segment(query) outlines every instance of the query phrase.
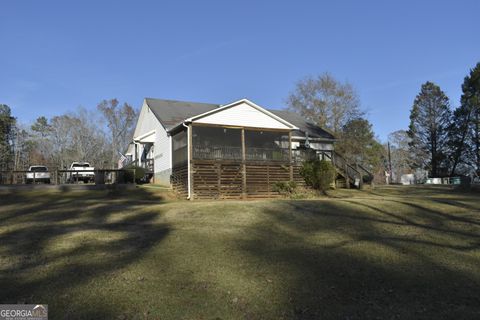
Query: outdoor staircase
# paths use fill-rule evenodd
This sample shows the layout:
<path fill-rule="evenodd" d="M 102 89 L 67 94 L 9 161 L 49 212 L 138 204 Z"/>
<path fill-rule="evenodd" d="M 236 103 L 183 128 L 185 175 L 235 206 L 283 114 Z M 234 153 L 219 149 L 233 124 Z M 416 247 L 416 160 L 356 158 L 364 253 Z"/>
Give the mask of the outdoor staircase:
<path fill-rule="evenodd" d="M 369 180 L 373 180 L 373 174 L 363 166 L 359 164 L 353 164 L 348 162 L 343 156 L 336 152 L 331 153 L 323 152 L 323 159 L 329 159 L 334 166 L 337 172 L 337 178 L 335 183 L 337 188 L 347 188 L 354 187 L 361 188 L 363 184 L 363 180 L 366 176 Z"/>

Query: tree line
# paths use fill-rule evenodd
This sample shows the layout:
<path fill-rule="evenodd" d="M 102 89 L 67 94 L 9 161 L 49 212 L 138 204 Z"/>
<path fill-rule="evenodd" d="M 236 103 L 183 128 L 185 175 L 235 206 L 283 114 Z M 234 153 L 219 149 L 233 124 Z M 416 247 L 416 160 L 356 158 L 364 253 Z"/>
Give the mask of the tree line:
<path fill-rule="evenodd" d="M 377 182 L 385 182 L 385 173 L 393 174 L 399 183 L 400 176 L 418 171 L 427 171 L 430 177 L 443 177 L 461 175 L 480 175 L 480 62 L 470 72 L 464 79 L 460 104 L 457 108 L 453 109 L 447 96 L 438 85 L 429 81 L 423 84 L 411 107 L 409 129 L 391 132 L 385 145 L 374 134 L 372 127 L 360 105 L 360 99 L 351 83 L 338 81 L 329 73 L 307 77 L 299 81 L 287 99 L 289 109 L 299 113 L 308 120 L 332 132 L 337 139 L 335 149 L 353 163 L 358 163 L 371 170 L 375 175 Z"/>
<path fill-rule="evenodd" d="M 125 151 L 131 140 L 138 115 L 137 111 L 128 103 L 120 103 L 116 98 L 100 102 L 95 110 L 90 110 L 80 107 L 75 111 L 49 118 L 42 116 L 37 118 L 33 124 L 25 125 L 18 122 L 7 105 L 0 105 L 0 170 L 25 170 L 29 165 L 38 164 L 43 164 L 53 168 L 63 168 L 68 167 L 72 161 L 86 161 L 95 167 L 104 168 L 115 168 L 121 153 Z"/>
<path fill-rule="evenodd" d="M 423 84 L 414 101 L 410 114 L 410 124 L 408 130 L 395 132 L 389 136 L 393 140 L 394 150 L 395 168 L 400 172 L 407 172 L 413 169 L 423 169 L 428 171 L 431 177 L 443 177 L 463 175 L 468 176 L 480 176 L 480 63 L 478 63 L 463 80 L 460 104 L 457 108 L 452 108 L 450 100 L 443 90 L 436 84 L 429 81 Z"/>

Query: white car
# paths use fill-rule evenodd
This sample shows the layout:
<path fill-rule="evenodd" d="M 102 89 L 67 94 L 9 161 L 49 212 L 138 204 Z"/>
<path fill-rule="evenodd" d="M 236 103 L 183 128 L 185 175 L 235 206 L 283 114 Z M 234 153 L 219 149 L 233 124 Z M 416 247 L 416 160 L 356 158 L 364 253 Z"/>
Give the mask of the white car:
<path fill-rule="evenodd" d="M 39 182 L 48 183 L 49 185 L 51 176 L 50 177 L 50 172 L 48 172 L 48 168 L 45 166 L 37 165 L 33 165 L 35 166 L 30 166 L 27 173 L 26 174 L 26 182 L 27 184 Z"/>
<path fill-rule="evenodd" d="M 70 166 L 68 170 L 73 172 L 69 172 L 67 176 L 69 182 L 74 183 L 72 182 L 83 181 L 84 183 L 93 182 L 94 182 L 95 176 L 94 169 L 96 168 L 89 166 L 91 165 L 87 162 L 73 162 Z"/>

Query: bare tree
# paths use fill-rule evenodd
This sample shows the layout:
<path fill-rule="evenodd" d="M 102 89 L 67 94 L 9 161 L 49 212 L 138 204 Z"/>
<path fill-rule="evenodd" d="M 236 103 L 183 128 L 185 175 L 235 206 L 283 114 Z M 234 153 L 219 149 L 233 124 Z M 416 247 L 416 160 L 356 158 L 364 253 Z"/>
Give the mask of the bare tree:
<path fill-rule="evenodd" d="M 391 162 L 392 166 L 393 176 L 396 182 L 400 182 L 400 177 L 404 174 L 412 173 L 413 158 L 409 147 L 410 139 L 408 136 L 407 131 L 403 130 L 398 130 L 389 134 L 388 139 L 391 149 Z"/>
<path fill-rule="evenodd" d="M 107 162 L 112 153 L 112 149 L 106 136 L 106 134 L 101 128 L 100 121 L 95 119 L 98 117 L 95 112 L 89 111 L 83 108 L 79 108 L 75 114 L 71 118 L 74 122 L 75 128 L 72 132 L 72 141 L 74 148 L 74 153 L 78 160 L 87 161 L 97 167 L 104 167 L 106 161 Z"/>
<path fill-rule="evenodd" d="M 361 117 L 363 113 L 360 109 L 360 104 L 358 95 L 351 84 L 347 82 L 341 83 L 328 73 L 325 73 L 315 77 L 310 76 L 298 81 L 294 90 L 287 99 L 288 108 L 293 111 L 298 112 L 307 119 L 315 123 L 336 133 L 341 131 L 348 121 Z"/>
<path fill-rule="evenodd" d="M 116 163 L 119 156 L 119 152 L 124 152 L 130 142 L 137 117 L 137 113 L 133 107 L 126 103 L 120 106 L 118 99 L 103 100 L 98 106 L 98 108 L 102 113 L 107 123 L 109 130 L 112 148 L 111 161 L 112 167 Z"/>
<path fill-rule="evenodd" d="M 110 155 L 112 154 L 111 147 L 100 122 L 96 113 L 80 107 L 77 112 L 59 116 L 53 117 L 50 121 L 49 125 L 51 129 L 48 138 L 49 149 L 49 154 L 52 161 L 62 168 L 69 165 L 72 161 L 87 161 L 97 167 L 104 167 L 104 163 L 110 160 Z"/>
<path fill-rule="evenodd" d="M 76 122 L 74 118 L 68 115 L 63 115 L 59 116 L 56 116 L 51 119 L 50 122 L 52 129 L 50 137 L 51 147 L 50 151 L 51 153 L 51 158 L 58 166 L 62 168 L 66 167 L 68 163 L 72 161 L 74 158 L 72 150 L 73 148 L 73 143 L 72 134 L 75 127 Z"/>

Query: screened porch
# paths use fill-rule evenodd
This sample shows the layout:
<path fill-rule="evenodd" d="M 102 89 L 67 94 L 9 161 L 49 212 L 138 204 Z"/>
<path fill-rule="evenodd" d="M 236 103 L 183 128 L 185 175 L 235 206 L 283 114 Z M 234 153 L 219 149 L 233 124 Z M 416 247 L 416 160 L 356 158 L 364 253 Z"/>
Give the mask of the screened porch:
<path fill-rule="evenodd" d="M 290 162 L 290 143 L 288 131 L 278 131 L 255 129 L 249 129 L 205 126 L 192 126 L 192 137 L 191 156 L 192 160 L 207 160 L 260 161 L 285 162 Z M 172 158 L 174 166 L 186 162 L 188 157 L 188 136 L 186 130 L 173 136 L 172 143 Z"/>

